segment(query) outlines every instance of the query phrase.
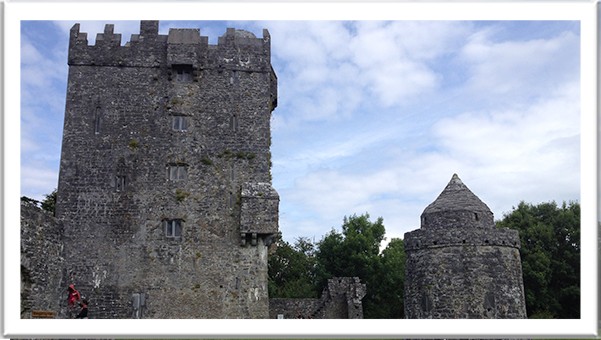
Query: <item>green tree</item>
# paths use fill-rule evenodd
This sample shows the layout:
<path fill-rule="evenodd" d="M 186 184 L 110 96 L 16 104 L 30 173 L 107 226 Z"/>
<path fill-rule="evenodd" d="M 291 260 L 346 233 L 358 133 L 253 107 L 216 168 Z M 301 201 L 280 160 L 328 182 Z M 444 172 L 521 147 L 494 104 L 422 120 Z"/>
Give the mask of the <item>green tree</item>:
<path fill-rule="evenodd" d="M 381 254 L 381 269 L 378 275 L 377 284 L 372 287 L 367 287 L 368 290 L 373 289 L 373 303 L 379 307 L 372 311 L 371 318 L 384 318 L 391 319 L 404 318 L 404 290 L 405 268 L 405 260 L 406 258 L 403 239 L 397 238 L 393 238 Z"/>
<path fill-rule="evenodd" d="M 55 189 L 49 194 L 45 195 L 45 199 L 41 202 L 41 207 L 42 209 L 52 213 L 54 216 L 55 214 L 55 210 L 57 195 L 57 189 Z"/>
<path fill-rule="evenodd" d="M 363 301 L 365 318 L 374 318 L 380 316 L 378 303 L 382 301 L 377 298 L 378 286 L 382 271 L 382 259 L 380 253 L 380 245 L 384 239 L 385 229 L 381 216 L 374 222 L 369 221 L 369 214 L 358 216 L 354 215 L 343 220 L 342 233 L 333 230 L 324 237 L 318 244 L 318 249 L 316 253 L 316 275 L 319 291 L 321 291 L 330 277 L 358 276 L 362 282 L 367 284 L 367 293 Z"/>
<path fill-rule="evenodd" d="M 580 205 L 574 202 L 564 203 L 560 207 L 554 202 L 533 205 L 521 202 L 511 213 L 505 215 L 502 220 L 497 222 L 497 226 L 515 229 L 520 232 L 521 248 L 520 252 L 522 263 L 527 312 L 529 318 L 580 318 Z"/>
<path fill-rule="evenodd" d="M 311 241 L 307 238 L 302 237 L 297 239 L 293 246 L 281 239 L 281 234 L 277 234 L 276 249 L 270 256 L 268 262 L 268 271 L 269 277 L 268 284 L 269 296 L 276 298 L 314 298 L 318 297 L 314 278 L 315 266 L 315 247 Z"/>

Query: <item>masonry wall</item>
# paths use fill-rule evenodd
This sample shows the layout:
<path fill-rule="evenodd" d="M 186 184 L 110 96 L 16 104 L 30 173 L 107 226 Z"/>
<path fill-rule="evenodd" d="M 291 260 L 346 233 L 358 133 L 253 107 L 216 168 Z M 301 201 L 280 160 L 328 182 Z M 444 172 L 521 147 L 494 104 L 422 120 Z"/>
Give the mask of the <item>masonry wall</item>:
<path fill-rule="evenodd" d="M 460 243 L 436 245 L 431 241 L 429 245 L 406 250 L 407 258 L 405 290 L 405 314 L 407 318 L 433 318 L 437 319 L 470 318 L 526 318 L 520 256 L 518 248 L 513 246 L 478 244 L 472 242 L 462 243 L 462 239 Z"/>
<path fill-rule="evenodd" d="M 109 24 L 94 46 L 88 46 L 86 34 L 76 24 L 71 31 L 68 88 L 56 214 L 65 224 L 65 259 L 68 271 L 65 279 L 75 284 L 90 301 L 90 313 L 92 318 L 268 318 L 267 275 L 267 247 L 277 230 L 278 196 L 271 186 L 270 124 L 271 112 L 276 104 L 276 79 L 270 64 L 270 37 L 266 31 L 261 39 L 249 33 L 229 29 L 216 45 L 209 45 L 196 29 L 171 30 L 169 35 L 158 35 L 158 22 L 142 21 L 140 34 L 133 36 L 128 44 L 121 46 L 119 36 Z M 264 209 L 250 213 L 256 219 L 264 221 L 253 241 L 253 230 L 240 230 L 242 186 L 259 186 L 255 199 Z"/>
<path fill-rule="evenodd" d="M 296 299 L 292 298 L 274 298 L 270 299 L 270 318 L 277 318 L 280 314 L 286 319 L 294 318 L 327 319 L 363 319 L 363 313 L 362 300 L 366 293 L 366 285 L 361 283 L 358 277 L 335 277 L 328 280 L 328 284 L 324 289 L 319 299 L 307 298 L 300 298 Z"/>
<path fill-rule="evenodd" d="M 32 318 L 32 311 L 43 311 L 54 312 L 56 317 L 60 317 L 59 312 L 62 304 L 66 304 L 67 293 L 66 288 L 63 284 L 64 264 L 62 239 L 63 233 L 63 225 L 50 214 L 31 203 L 21 202 L 21 232 L 20 236 L 21 244 L 21 318 Z"/>

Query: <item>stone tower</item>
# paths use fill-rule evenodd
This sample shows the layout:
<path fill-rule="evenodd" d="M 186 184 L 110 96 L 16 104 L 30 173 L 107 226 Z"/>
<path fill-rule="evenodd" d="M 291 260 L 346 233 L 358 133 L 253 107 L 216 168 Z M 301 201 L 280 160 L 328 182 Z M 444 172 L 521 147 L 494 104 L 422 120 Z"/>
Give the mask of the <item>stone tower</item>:
<path fill-rule="evenodd" d="M 267 249 L 278 229 L 279 196 L 271 186 L 270 119 L 277 102 L 277 79 L 270 62 L 270 35 L 266 29 L 260 39 L 248 32 L 229 28 L 214 46 L 196 29 L 171 29 L 167 35 L 158 35 L 158 21 L 141 21 L 140 34 L 134 34 L 128 43 L 121 45 L 121 35 L 113 32 L 113 25 L 106 25 L 103 33 L 97 35 L 95 45 L 88 45 L 87 36 L 76 23 L 70 31 L 68 85 L 56 214 L 64 224 L 65 282 L 74 284 L 90 301 L 90 312 L 94 318 L 268 318 L 267 271 Z"/>
<path fill-rule="evenodd" d="M 451 180 L 435 201 L 425 208 L 421 216 L 421 228 L 405 234 L 404 240 L 406 253 L 405 310 L 406 318 L 429 318 L 444 319 L 467 318 L 526 318 L 526 313 L 521 264 L 519 250 L 520 246 L 518 232 L 514 230 L 496 228 L 491 210 L 461 182 L 457 175 L 453 175 Z"/>

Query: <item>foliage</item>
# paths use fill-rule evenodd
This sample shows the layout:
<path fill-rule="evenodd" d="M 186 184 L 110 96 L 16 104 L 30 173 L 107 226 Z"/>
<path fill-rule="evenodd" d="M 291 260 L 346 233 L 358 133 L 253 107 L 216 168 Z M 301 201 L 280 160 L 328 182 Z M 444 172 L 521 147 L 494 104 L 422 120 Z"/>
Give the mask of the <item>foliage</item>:
<path fill-rule="evenodd" d="M 496 223 L 498 227 L 508 227 L 519 231 L 522 246 L 520 251 L 521 255 L 528 318 L 580 318 L 580 204 L 571 202 L 558 207 L 555 202 L 533 205 L 520 202 L 517 208 Z"/>
<path fill-rule="evenodd" d="M 41 207 L 42 209 L 51 213 L 54 215 L 55 214 L 55 210 L 57 195 L 57 189 L 55 189 L 49 194 L 45 195 L 45 199 L 41 202 Z"/>
<path fill-rule="evenodd" d="M 269 296 L 275 298 L 318 298 L 318 293 L 316 287 L 314 278 L 315 258 L 314 256 L 315 250 L 313 243 L 307 238 L 298 238 L 293 246 L 282 240 L 281 233 L 277 235 L 276 246 L 276 250 L 269 256 L 268 265 L 269 280 L 268 282 Z"/>
<path fill-rule="evenodd" d="M 367 284 L 367 293 L 363 300 L 364 318 L 391 318 L 400 316 L 402 308 L 402 284 L 404 273 L 404 265 L 399 265 L 399 261 L 404 262 L 404 249 L 401 241 L 392 241 L 384 253 L 380 254 L 380 244 L 384 241 L 385 229 L 381 216 L 374 222 L 369 221 L 369 213 L 359 216 L 354 215 L 343 220 L 342 233 L 333 230 L 318 243 L 318 249 L 316 253 L 316 271 L 317 282 L 320 289 L 327 283 L 327 279 L 336 276 L 356 276 L 360 278 L 362 283 Z M 398 288 L 393 286 L 399 284 Z"/>
<path fill-rule="evenodd" d="M 176 189 L 175 193 L 176 201 L 179 202 L 183 202 L 189 195 L 190 197 L 190 192 L 185 191 L 180 189 Z"/>
<path fill-rule="evenodd" d="M 405 262 L 406 259 L 404 245 L 404 241 L 399 238 L 393 238 L 381 254 L 381 268 L 376 285 L 372 287 L 368 287 L 368 291 L 373 289 L 374 297 L 374 301 L 378 308 L 371 312 L 370 318 L 385 318 L 389 319 L 404 318 L 404 294 Z"/>
<path fill-rule="evenodd" d="M 36 206 L 40 204 L 40 202 L 36 200 L 26 196 L 21 196 L 20 200 L 22 201 L 20 202 L 25 202 L 31 204 L 36 205 Z"/>
<path fill-rule="evenodd" d="M 22 202 L 26 202 L 32 204 L 41 208 L 46 211 L 52 213 L 50 214 L 55 215 L 55 210 L 57 195 L 57 189 L 54 189 L 50 194 L 46 194 L 44 200 L 40 202 L 40 201 L 31 198 L 23 195 L 20 199 Z"/>

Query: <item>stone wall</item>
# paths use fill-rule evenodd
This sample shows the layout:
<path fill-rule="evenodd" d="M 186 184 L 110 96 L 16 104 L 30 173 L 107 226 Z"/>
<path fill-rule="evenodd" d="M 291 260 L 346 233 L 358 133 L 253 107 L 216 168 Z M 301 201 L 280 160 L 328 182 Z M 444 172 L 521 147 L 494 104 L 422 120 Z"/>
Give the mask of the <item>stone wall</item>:
<path fill-rule="evenodd" d="M 445 319 L 462 318 L 526 318 L 523 297 L 522 276 L 519 251 L 513 247 L 466 245 L 444 246 L 407 250 L 407 268 L 405 286 L 405 313 L 407 318 L 441 318 Z"/>
<path fill-rule="evenodd" d="M 261 39 L 250 33 L 229 29 L 214 46 L 195 29 L 173 29 L 166 35 L 158 35 L 158 21 L 142 21 L 140 34 L 134 35 L 126 45 L 120 46 L 121 36 L 108 24 L 93 46 L 88 45 L 86 33 L 79 32 L 78 23 L 71 30 L 69 53 L 69 75 L 56 214 L 65 224 L 65 260 L 69 269 L 65 280 L 75 284 L 90 299 L 90 313 L 92 318 L 268 318 L 267 276 L 267 247 L 278 228 L 278 196 L 271 186 L 270 121 L 276 102 L 277 80 L 270 64 L 270 36 L 265 30 Z M 242 190 L 249 187 L 260 188 L 247 196 Z M 261 210 L 245 209 L 247 204 L 256 204 Z M 262 221 L 251 226 L 247 221 Z"/>
<path fill-rule="evenodd" d="M 328 284 L 324 289 L 319 299 L 309 299 L 305 298 L 301 299 L 270 299 L 270 318 L 277 318 L 281 315 L 284 319 L 297 318 L 324 319 L 363 319 L 363 313 L 362 300 L 366 293 L 366 284 L 361 284 L 358 277 L 335 277 L 328 280 Z"/>
<path fill-rule="evenodd" d="M 67 295 L 66 288 L 63 284 L 64 263 L 62 239 L 63 233 L 63 225 L 59 222 L 48 212 L 41 209 L 32 203 L 22 202 L 21 209 L 21 318 L 32 318 L 32 312 L 41 311 L 53 312 L 56 317 L 60 317 L 61 306 L 65 304 Z"/>

